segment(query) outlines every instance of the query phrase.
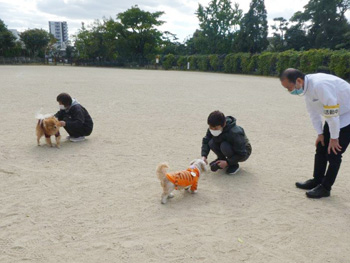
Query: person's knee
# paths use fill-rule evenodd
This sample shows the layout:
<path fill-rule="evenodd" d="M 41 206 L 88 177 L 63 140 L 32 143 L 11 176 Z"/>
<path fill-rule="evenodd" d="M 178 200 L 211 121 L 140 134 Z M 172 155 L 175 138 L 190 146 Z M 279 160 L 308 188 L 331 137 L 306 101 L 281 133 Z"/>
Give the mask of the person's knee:
<path fill-rule="evenodd" d="M 220 146 L 220 149 L 223 154 L 227 157 L 231 157 L 233 154 L 233 152 L 232 145 L 227 142 L 222 142 Z"/>
<path fill-rule="evenodd" d="M 342 155 L 343 154 L 339 153 L 336 155 L 333 153 L 332 153 L 328 155 L 328 161 L 330 165 L 340 165 L 342 161 Z"/>
<path fill-rule="evenodd" d="M 316 150 L 316 154 L 327 154 L 327 147 L 322 145 L 320 141 L 317 145 Z"/>

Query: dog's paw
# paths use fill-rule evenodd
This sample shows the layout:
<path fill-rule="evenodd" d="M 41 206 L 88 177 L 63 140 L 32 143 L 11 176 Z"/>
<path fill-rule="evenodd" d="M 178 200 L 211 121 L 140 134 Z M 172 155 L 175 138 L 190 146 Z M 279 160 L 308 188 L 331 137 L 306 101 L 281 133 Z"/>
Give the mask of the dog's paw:
<path fill-rule="evenodd" d="M 60 149 L 60 145 L 56 145 L 57 148 Z"/>
<path fill-rule="evenodd" d="M 169 199 L 174 197 L 174 194 L 172 193 L 170 193 L 167 198 Z"/>
<path fill-rule="evenodd" d="M 162 204 L 166 204 L 167 202 L 167 197 L 166 197 L 162 199 L 161 202 Z"/>
<path fill-rule="evenodd" d="M 198 193 L 197 192 L 197 190 L 192 191 L 189 187 L 188 192 L 192 194 Z"/>

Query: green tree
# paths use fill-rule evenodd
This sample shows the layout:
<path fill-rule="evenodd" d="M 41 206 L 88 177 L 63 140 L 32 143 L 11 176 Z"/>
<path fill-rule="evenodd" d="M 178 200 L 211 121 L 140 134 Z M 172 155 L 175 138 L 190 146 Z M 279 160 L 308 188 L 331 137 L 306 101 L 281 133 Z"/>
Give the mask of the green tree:
<path fill-rule="evenodd" d="M 20 38 L 23 43 L 24 43 L 26 48 L 32 56 L 36 56 L 38 55 L 43 56 L 45 52 L 45 49 L 48 45 L 50 41 L 50 34 L 46 31 L 42 29 L 29 29 L 20 34 Z"/>
<path fill-rule="evenodd" d="M 287 49 L 293 49 L 298 51 L 307 50 L 310 48 L 309 42 L 306 33 L 307 32 L 303 29 L 301 24 L 297 24 L 292 26 L 286 30 L 285 38 L 286 46 Z"/>
<path fill-rule="evenodd" d="M 80 30 L 79 28 L 77 35 L 74 36 L 74 39 L 75 45 L 79 58 L 86 59 L 90 58 L 92 55 L 90 51 L 90 41 L 92 37 L 90 33 L 86 28 L 84 23 L 83 22 Z"/>
<path fill-rule="evenodd" d="M 137 5 L 132 7 L 124 12 L 117 15 L 117 19 L 120 24 L 120 31 L 118 37 L 118 44 L 120 49 L 124 51 L 122 55 L 140 63 L 141 65 L 146 62 L 154 58 L 158 48 L 162 41 L 162 33 L 156 28 L 165 22 L 158 19 L 165 13 L 160 11 L 153 13 L 141 10 Z"/>
<path fill-rule="evenodd" d="M 294 19 L 298 19 L 302 22 L 308 24 L 307 28 L 308 32 L 308 39 L 312 48 L 328 48 L 335 49 L 340 44 L 344 42 L 346 38 L 346 34 L 350 31 L 349 25 L 345 17 L 345 13 L 350 7 L 350 0 L 310 0 L 304 8 L 304 12 L 298 12 L 294 15 Z"/>
<path fill-rule="evenodd" d="M 285 35 L 286 31 L 288 28 L 288 24 L 287 20 L 282 17 L 278 17 L 273 19 L 276 23 L 270 27 L 274 30 L 272 40 L 271 38 L 270 46 L 272 51 L 282 51 L 286 49 Z"/>
<path fill-rule="evenodd" d="M 0 21 L 0 56 L 2 56 L 6 55 L 9 51 L 11 49 L 15 47 L 15 38 L 11 32 L 7 29 L 7 27 L 1 19 Z"/>
<path fill-rule="evenodd" d="M 267 15 L 265 7 L 264 0 L 252 0 L 249 11 L 244 16 L 240 24 L 240 29 L 235 40 L 235 44 L 234 44 L 236 51 L 245 52 L 256 53 L 264 51 L 268 47 L 267 33 L 268 35 Z"/>
<path fill-rule="evenodd" d="M 200 23 L 200 30 L 193 35 L 194 40 L 193 41 L 199 54 L 218 54 L 227 53 L 231 50 L 234 33 L 236 31 L 242 16 L 242 11 L 236 2 L 233 7 L 230 0 L 212 0 L 207 7 L 203 7 L 200 3 L 196 13 Z"/>

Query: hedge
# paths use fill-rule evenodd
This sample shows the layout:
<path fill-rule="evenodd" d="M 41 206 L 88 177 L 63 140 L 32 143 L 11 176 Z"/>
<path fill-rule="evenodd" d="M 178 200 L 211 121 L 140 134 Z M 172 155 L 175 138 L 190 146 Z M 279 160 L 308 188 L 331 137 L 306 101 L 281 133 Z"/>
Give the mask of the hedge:
<path fill-rule="evenodd" d="M 167 69 L 172 69 L 172 66 L 173 68 L 175 61 L 176 63 L 175 56 L 173 54 L 169 54 L 165 56 L 164 59 L 163 63 L 162 65 L 164 69 L 169 70 Z"/>
<path fill-rule="evenodd" d="M 282 52 L 264 52 L 260 54 L 238 53 L 233 53 L 225 55 L 217 55 L 213 54 L 207 55 L 175 56 L 169 54 L 162 57 L 163 68 L 168 69 L 175 65 L 180 69 L 187 70 L 187 63 L 190 62 L 190 70 L 209 71 L 217 72 L 222 71 L 226 73 L 243 74 L 252 74 L 268 76 L 277 76 L 287 68 L 298 68 L 306 74 L 320 72 L 324 72 L 334 74 L 345 79 L 350 79 L 350 51 L 344 50 L 333 51 L 326 49 L 302 51 L 289 50 Z"/>

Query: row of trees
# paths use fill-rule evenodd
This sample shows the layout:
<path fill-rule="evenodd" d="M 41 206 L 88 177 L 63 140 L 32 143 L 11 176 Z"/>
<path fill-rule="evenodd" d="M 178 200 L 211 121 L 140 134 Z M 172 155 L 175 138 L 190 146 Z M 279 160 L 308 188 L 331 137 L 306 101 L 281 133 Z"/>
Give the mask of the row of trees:
<path fill-rule="evenodd" d="M 30 29 L 20 33 L 20 41 L 17 41 L 16 37 L 8 30 L 6 26 L 2 20 L 0 20 L 0 56 L 11 57 L 25 56 L 34 57 L 43 57 L 49 54 L 55 57 L 59 51 L 59 47 L 55 45 L 57 41 L 53 35 L 42 29 Z M 73 47 L 68 47 L 68 54 L 71 49 Z"/>
<path fill-rule="evenodd" d="M 162 32 L 157 28 L 164 23 L 160 18 L 165 12 L 148 12 L 134 6 L 113 18 L 98 20 L 86 27 L 84 24 L 74 37 L 74 47 L 68 47 L 71 54 L 74 49 L 76 58 L 82 60 L 115 61 L 122 63 L 134 61 L 140 64 L 149 63 L 158 55 L 173 54 L 177 56 L 182 55 L 205 54 L 223 54 L 245 52 L 254 54 L 266 51 L 282 51 L 292 49 L 299 51 L 315 48 L 342 49 L 350 49 L 350 26 L 344 14 L 350 8 L 350 0 L 309 0 L 303 11 L 296 12 L 289 20 L 282 17 L 274 18 L 275 23 L 272 27 L 272 37 L 268 37 L 268 30 L 267 15 L 264 0 L 251 0 L 250 8 L 244 15 L 238 4 L 234 4 L 229 0 L 212 0 L 207 6 L 199 5 L 195 13 L 199 21 L 199 28 L 181 44 L 175 35 L 167 31 Z M 36 29 L 24 31 L 21 35 L 21 39 L 25 46 L 25 52 L 31 56 L 42 55 L 53 50 L 55 39 L 44 30 Z M 24 52 L 20 45 L 16 44 L 11 34 L 0 19 L 0 56 L 10 56 L 17 52 Z"/>

